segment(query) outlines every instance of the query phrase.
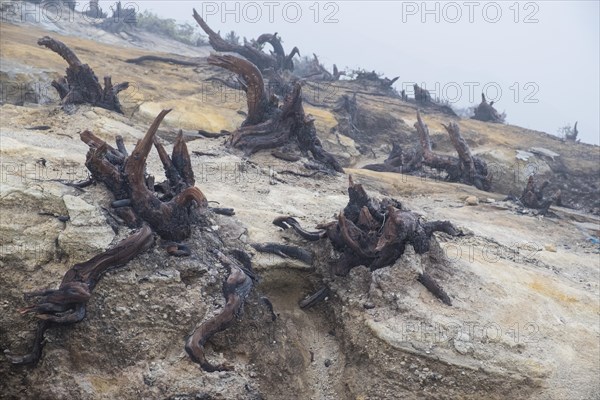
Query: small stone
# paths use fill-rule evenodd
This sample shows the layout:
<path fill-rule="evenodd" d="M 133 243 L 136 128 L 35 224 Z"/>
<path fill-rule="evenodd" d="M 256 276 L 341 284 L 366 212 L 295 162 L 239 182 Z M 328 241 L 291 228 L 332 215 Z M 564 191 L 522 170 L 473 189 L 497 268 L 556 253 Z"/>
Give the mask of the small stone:
<path fill-rule="evenodd" d="M 468 196 L 465 200 L 465 204 L 471 206 L 478 205 L 479 203 L 479 201 L 477 197 L 475 196 Z"/>
<path fill-rule="evenodd" d="M 555 245 L 553 244 L 545 244 L 544 249 L 547 251 L 552 252 L 556 252 L 557 250 Z"/>
<path fill-rule="evenodd" d="M 325 359 L 324 362 L 325 367 L 329 367 L 331 364 L 331 360 L 329 359 Z"/>
<path fill-rule="evenodd" d="M 363 304 L 363 307 L 366 309 L 371 309 L 375 308 L 375 305 L 374 304 L 370 302 L 367 302 Z"/>

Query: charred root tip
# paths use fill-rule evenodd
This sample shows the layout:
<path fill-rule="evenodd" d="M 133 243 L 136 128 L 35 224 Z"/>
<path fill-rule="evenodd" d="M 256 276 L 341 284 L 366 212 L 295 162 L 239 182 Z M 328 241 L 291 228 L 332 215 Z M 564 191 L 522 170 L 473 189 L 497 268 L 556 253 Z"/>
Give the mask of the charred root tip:
<path fill-rule="evenodd" d="M 187 257 L 191 255 L 191 251 L 188 246 L 183 244 L 177 243 L 171 243 L 167 244 L 166 249 L 167 253 L 171 256 L 178 257 Z"/>
<path fill-rule="evenodd" d="M 308 264 L 312 264 L 312 254 L 308 251 L 302 248 L 295 246 L 286 245 L 275 243 L 267 243 L 261 244 L 255 243 L 250 245 L 256 250 L 260 252 L 275 254 L 283 258 L 291 258 L 299 260 L 304 262 Z"/>
<path fill-rule="evenodd" d="M 204 354 L 204 346 L 200 345 L 194 345 L 188 341 L 185 346 L 185 350 L 188 355 L 193 362 L 199 365 L 200 368 L 206 372 L 234 371 L 234 367 L 227 364 L 213 364 L 207 361 Z"/>
<path fill-rule="evenodd" d="M 450 298 L 447 294 L 441 287 L 430 275 L 425 272 L 418 275 L 417 280 L 431 293 L 445 304 L 452 307 L 452 303 Z"/>
<path fill-rule="evenodd" d="M 119 200 L 116 200 L 111 203 L 111 207 L 113 208 L 130 207 L 131 207 L 132 203 L 131 204 L 131 199 L 123 199 Z"/>
<path fill-rule="evenodd" d="M 219 215 L 231 216 L 235 215 L 235 210 L 232 208 L 211 207 L 210 207 L 210 210 Z"/>
<path fill-rule="evenodd" d="M 276 321 L 277 317 L 277 315 L 275 314 L 272 302 L 267 297 L 263 296 L 261 297 L 260 298 L 260 302 L 266 307 L 269 312 L 271 316 L 271 320 L 272 322 Z"/>
<path fill-rule="evenodd" d="M 274 219 L 272 223 L 277 226 L 285 230 L 291 228 L 300 236 L 306 240 L 311 241 L 317 241 L 321 239 L 324 235 L 324 231 L 309 232 L 303 229 L 298 221 L 294 217 L 286 216 L 281 216 Z"/>
<path fill-rule="evenodd" d="M 307 297 L 299 302 L 299 307 L 303 309 L 311 308 L 320 302 L 327 298 L 330 293 L 329 287 L 324 286 L 311 295 Z"/>

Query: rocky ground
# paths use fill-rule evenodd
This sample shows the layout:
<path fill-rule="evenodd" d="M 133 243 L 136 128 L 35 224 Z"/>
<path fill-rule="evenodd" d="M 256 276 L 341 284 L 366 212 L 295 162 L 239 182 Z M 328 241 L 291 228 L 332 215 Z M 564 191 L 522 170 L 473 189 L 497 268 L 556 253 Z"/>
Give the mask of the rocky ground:
<path fill-rule="evenodd" d="M 110 194 L 101 184 L 80 191 L 56 181 L 86 178 L 84 162 L 87 148 L 77 134 L 87 128 L 110 143 L 120 134 L 131 149 L 161 108 L 174 107 L 158 133 L 168 150 L 178 128 L 186 130 L 189 150 L 210 155 L 192 155 L 196 184 L 210 200 L 237 210 L 234 217 L 205 214 L 208 223 L 192 232 L 190 258 L 171 258 L 157 246 L 101 280 L 89 302 L 87 318 L 79 324 L 48 331 L 43 360 L 35 367 L 15 367 L 0 359 L 0 397 L 20 399 L 232 399 L 414 399 L 597 399 L 600 351 L 598 238 L 600 222 L 592 199 L 598 195 L 599 147 L 563 142 L 549 135 L 508 125 L 489 124 L 427 112 L 424 117 L 439 152 L 452 152 L 440 123 L 455 119 L 474 152 L 488 159 L 497 171 L 492 193 L 432 178 L 373 172 L 356 168 L 386 158 L 392 140 L 414 144 L 415 104 L 377 95 L 372 88 L 343 81 L 326 87 L 306 84 L 307 112 L 315 116 L 318 132 L 326 147 L 342 159 L 347 171 L 375 197 L 393 196 L 429 220 L 448 219 L 468 234 L 457 239 L 439 234 L 431 252 L 420 257 L 410 250 L 394 265 L 372 273 L 360 266 L 343 278 L 330 276 L 326 263 L 333 250 L 325 243 L 310 244 L 270 223 L 278 215 L 295 215 L 308 227 L 330 220 L 347 203 L 347 175 L 302 178 L 284 172 L 300 170 L 299 164 L 274 160 L 266 151 L 248 159 L 224 146 L 224 139 L 197 139 L 196 130 L 232 130 L 242 122 L 246 99 L 232 91 L 216 91 L 203 80 L 222 72 L 205 65 L 196 68 L 154 63 L 139 66 L 123 63 L 125 58 L 164 51 L 191 57 L 205 57 L 209 49 L 171 48 L 164 42 L 150 53 L 148 45 L 111 35 L 100 41 L 85 38 L 92 28 L 53 26 L 51 35 L 70 45 L 100 76 L 111 74 L 115 82 L 127 80 L 134 83 L 122 96 L 125 116 L 83 105 L 70 114 L 62 111 L 48 81 L 62 74 L 66 66 L 57 55 L 34 44 L 39 37 L 49 34 L 48 26 L 3 23 L 0 29 L 2 56 L 0 77 L 5 88 L 24 88 L 29 96 L 3 92 L 0 121 L 2 169 L 0 185 L 0 350 L 27 351 L 35 324 L 34 317 L 22 317 L 16 310 L 24 306 L 22 292 L 57 285 L 68 267 L 92 257 L 129 234 L 127 229 L 112 230 L 108 213 Z M 223 306 L 221 288 L 227 270 L 208 255 L 207 249 L 224 246 L 251 249 L 247 244 L 266 241 L 297 244 L 313 250 L 316 259 L 312 266 L 273 255 L 255 254 L 252 262 L 261 278 L 237 323 L 208 342 L 208 358 L 233 363 L 236 371 L 205 373 L 190 361 L 183 349 L 185 339 L 196 326 Z M 553 206 L 551 217 L 541 217 L 502 200 L 508 192 L 519 193 L 532 169 L 556 178 L 555 183 L 577 209 Z M 358 92 L 361 134 L 353 138 L 340 134 L 335 104 L 341 94 Z M 441 303 L 414 279 L 424 269 L 440 281 L 453 300 L 452 308 Z M 312 309 L 300 310 L 297 302 L 325 281 L 333 289 L 327 300 Z M 151 152 L 147 172 L 163 177 L 158 156 Z M 533 148 L 548 149 L 559 156 L 531 152 L 526 161 L 515 158 L 519 152 Z M 269 297 L 279 318 L 273 321 L 259 297 Z M 26 129 L 47 124 L 47 130 Z"/>

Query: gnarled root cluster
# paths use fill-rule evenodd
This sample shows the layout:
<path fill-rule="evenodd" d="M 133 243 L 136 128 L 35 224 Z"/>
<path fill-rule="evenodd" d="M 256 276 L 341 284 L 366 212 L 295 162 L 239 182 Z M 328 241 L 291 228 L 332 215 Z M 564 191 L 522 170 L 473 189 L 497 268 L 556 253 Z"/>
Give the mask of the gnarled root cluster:
<path fill-rule="evenodd" d="M 45 331 L 53 324 L 64 324 L 80 322 L 85 316 L 86 305 L 94 288 L 106 271 L 124 265 L 141 253 L 147 250 L 155 241 L 150 227 L 144 225 L 140 230 L 118 243 L 115 247 L 104 252 L 83 263 L 76 264 L 66 272 L 58 289 L 51 289 L 38 291 L 24 294 L 26 300 L 35 300 L 35 304 L 31 305 L 20 310 L 21 314 L 30 313 L 35 313 L 40 320 L 32 350 L 29 354 L 18 356 L 7 353 L 6 355 L 13 364 L 34 364 L 38 362 L 42 354 L 44 335 Z"/>
<path fill-rule="evenodd" d="M 207 208 L 207 200 L 201 191 L 194 185 L 195 181 L 189 154 L 181 131 L 177 138 L 170 157 L 155 135 L 162 120 L 170 110 L 163 110 L 156 118 L 143 139 L 138 142 L 132 153 L 128 154 L 121 137 L 117 137 L 117 149 L 114 148 L 87 130 L 80 134 L 81 138 L 90 148 L 87 155 L 86 164 L 94 179 L 105 184 L 115 197 L 113 204 L 116 213 L 130 226 L 135 227 L 145 222 L 165 240 L 180 241 L 190 236 L 191 230 L 193 206 Z M 154 178 L 145 174 L 146 159 L 153 145 L 157 151 L 164 167 L 167 180 L 158 184 L 154 184 Z"/>
<path fill-rule="evenodd" d="M 339 213 L 336 221 L 317 226 L 319 231 L 305 231 L 293 217 L 279 217 L 272 223 L 284 228 L 292 228 L 303 238 L 310 241 L 315 241 L 325 238 L 329 239 L 340 257 L 332 261 L 332 271 L 337 275 L 347 275 L 352 268 L 362 265 L 374 270 L 391 265 L 404 254 L 407 245 L 411 245 L 417 254 L 423 254 L 429 251 L 432 234 L 437 231 L 456 236 L 461 234 L 449 221 L 425 222 L 415 213 L 404 209 L 398 201 L 387 198 L 380 201 L 370 198 L 360 184 L 355 184 L 350 176 L 348 189 L 349 202 L 343 211 Z M 451 305 L 450 298 L 426 272 L 419 274 L 419 282 L 446 304 Z"/>
<path fill-rule="evenodd" d="M 361 168 L 381 172 L 410 173 L 414 171 L 420 170 L 423 164 L 423 154 L 420 146 L 416 146 L 413 148 L 404 148 L 397 143 L 392 143 L 392 149 L 388 157 L 383 163 L 377 164 L 367 164 Z"/>
<path fill-rule="evenodd" d="M 269 96 L 265 89 L 263 77 L 257 66 L 246 60 L 232 55 L 213 55 L 208 58 L 209 64 L 221 67 L 239 75 L 244 84 L 243 88 L 247 94 L 248 115 L 242 126 L 233 133 L 230 140 L 231 145 L 246 152 L 246 154 L 252 154 L 260 150 L 269 149 L 296 144 L 303 154 L 310 152 L 315 160 L 323 165 L 328 169 L 343 172 L 342 168 L 333 156 L 323 149 L 321 142 L 317 136 L 313 118 L 305 114 L 302 102 L 302 89 L 300 83 L 296 82 L 280 87 L 286 93 L 280 107 L 278 97 L 274 94 Z"/>
<path fill-rule="evenodd" d="M 272 34 L 263 34 L 255 41 L 241 45 L 235 44 L 223 39 L 220 34 L 212 30 L 199 14 L 193 9 L 193 16 L 197 23 L 208 36 L 210 44 L 215 51 L 236 53 L 242 56 L 253 64 L 262 72 L 293 71 L 294 67 L 293 62 L 293 57 L 299 54 L 298 48 L 294 47 L 290 53 L 286 55 L 280 40 L 276 33 Z M 273 48 L 272 54 L 267 54 L 260 49 L 265 43 L 269 43 Z"/>
<path fill-rule="evenodd" d="M 395 144 L 388 158 L 381 164 L 371 164 L 363 168 L 383 172 L 391 172 L 408 173 L 418 170 L 424 165 L 446 173 L 446 180 L 450 182 L 459 182 L 475 186 L 481 190 L 490 190 L 492 176 L 488 171 L 487 164 L 484 160 L 472 154 L 468 145 L 460 133 L 460 127 L 452 121 L 447 125 L 443 125 L 449 135 L 451 142 L 458 153 L 458 157 L 440 155 L 433 152 L 428 128 L 421 118 L 420 112 L 417 110 L 417 121 L 414 125 L 419 135 L 419 145 L 412 150 L 405 150 Z"/>
<path fill-rule="evenodd" d="M 52 38 L 46 36 L 38 40 L 38 45 L 47 47 L 62 57 L 68 64 L 65 77 L 52 81 L 51 85 L 56 89 L 61 99 L 63 105 L 74 104 L 82 104 L 86 103 L 120 113 L 123 113 L 120 103 L 117 96 L 119 92 L 128 88 L 128 81 L 113 86 L 111 76 L 104 77 L 104 87 L 103 89 L 92 69 L 86 64 L 82 64 L 76 55 L 68 46 L 61 42 Z"/>
<path fill-rule="evenodd" d="M 539 215 L 545 215 L 548 211 L 552 203 L 560 203 L 561 197 L 561 192 L 559 188 L 550 198 L 545 197 L 543 193 L 546 187 L 549 185 L 549 181 L 544 181 L 540 184 L 535 180 L 534 175 L 528 177 L 528 181 L 519 200 L 524 206 L 539 210 Z"/>
<path fill-rule="evenodd" d="M 244 302 L 253 286 L 253 280 L 255 277 L 251 266 L 249 257 L 244 253 L 234 253 L 239 259 L 227 257 L 222 253 L 217 250 L 213 251 L 219 259 L 230 271 L 229 275 L 223 286 L 223 294 L 226 301 L 225 305 L 218 314 L 202 323 L 189 337 L 186 342 L 185 349 L 192 361 L 199 364 L 202 369 L 208 372 L 230 370 L 234 367 L 225 364 L 221 365 L 213 365 L 206 358 L 204 346 L 209 339 L 215 334 L 224 330 L 232 324 L 239 315 L 242 309 Z"/>
<path fill-rule="evenodd" d="M 485 122 L 504 123 L 505 118 L 505 114 L 501 114 L 493 107 L 494 101 L 488 103 L 486 99 L 485 94 L 482 93 L 482 100 L 480 104 L 475 108 L 475 113 L 472 119 L 474 119 Z"/>

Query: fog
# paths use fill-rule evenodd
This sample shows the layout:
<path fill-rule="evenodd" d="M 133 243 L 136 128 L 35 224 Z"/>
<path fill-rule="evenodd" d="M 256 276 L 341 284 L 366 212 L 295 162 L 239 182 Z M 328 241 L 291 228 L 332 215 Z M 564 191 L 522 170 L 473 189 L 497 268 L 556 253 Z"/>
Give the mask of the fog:
<path fill-rule="evenodd" d="M 122 4 L 135 4 L 140 11 L 147 9 L 163 17 L 196 25 L 191 15 L 194 7 L 214 30 L 223 33 L 233 30 L 241 37 L 254 38 L 263 33 L 280 33 L 286 51 L 297 45 L 303 55 L 317 54 L 328 69 L 335 63 L 341 68 L 374 70 L 390 77 L 401 76 L 394 86 L 399 91 L 415 82 L 431 91 L 433 96 L 450 101 L 454 107 L 467 107 L 479 103 L 481 91 L 485 89 L 488 99 L 495 100 L 498 111 L 506 111 L 508 123 L 557 135 L 558 128 L 578 121 L 579 137 L 584 142 L 598 144 L 600 127 L 599 3 L 595 1 L 490 2 L 486 1 L 430 2 L 280 2 L 276 1 L 253 2 L 135 1 Z M 108 10 L 113 2 L 101 1 L 100 6 Z"/>

